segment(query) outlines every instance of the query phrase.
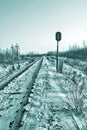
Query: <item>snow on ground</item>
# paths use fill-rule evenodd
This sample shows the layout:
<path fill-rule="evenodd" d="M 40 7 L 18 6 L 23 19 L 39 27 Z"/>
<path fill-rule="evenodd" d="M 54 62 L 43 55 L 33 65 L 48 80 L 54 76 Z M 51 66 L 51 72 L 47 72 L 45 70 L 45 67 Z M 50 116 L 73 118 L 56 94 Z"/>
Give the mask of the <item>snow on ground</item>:
<path fill-rule="evenodd" d="M 78 59 L 64 58 L 62 56 L 62 60 L 63 59 L 65 63 L 69 65 L 82 71 L 86 74 L 87 74 L 87 61 L 82 61 Z"/>
<path fill-rule="evenodd" d="M 24 113 L 21 125 L 23 125 L 18 129 L 21 130 L 71 130 L 87 130 L 87 88 L 86 86 L 87 82 L 87 76 L 77 69 L 73 69 L 73 68 L 65 64 L 64 63 L 63 69 L 63 73 L 56 73 L 55 68 L 55 66 L 45 58 L 44 57 L 43 63 L 40 70 L 32 91 L 30 98 L 28 100 L 29 103 L 25 106 L 25 113 Z M 9 122 L 11 126 L 14 117 L 16 112 L 19 108 L 20 103 L 26 89 L 22 87 L 27 77 L 31 76 L 33 69 L 33 67 L 25 72 L 26 73 L 21 75 L 7 86 L 4 90 L 0 91 L 0 129 L 3 130 L 10 130 Z"/>
<path fill-rule="evenodd" d="M 23 88 L 23 84 L 25 84 L 26 80 L 32 75 L 34 70 L 36 67 L 37 63 L 32 66 L 25 72 L 21 75 L 15 79 L 6 87 L 4 89 L 0 91 L 0 130 L 10 130 L 10 126 L 20 106 L 20 104 L 22 100 L 24 95 L 25 95 L 26 89 L 27 88 Z"/>
<path fill-rule="evenodd" d="M 69 129 L 76 130 L 87 130 L 87 122 L 85 121 L 85 117 L 87 116 L 82 116 L 84 115 L 80 113 L 79 115 L 73 111 L 75 111 L 74 105 L 71 98 L 71 97 L 68 96 L 71 95 L 72 91 L 71 92 L 70 88 L 76 88 L 76 84 L 71 80 L 67 78 L 65 74 L 57 73 L 55 71 L 55 67 L 49 62 L 45 59 L 44 60 L 38 76 L 35 83 L 34 88 L 32 91 L 33 93 L 29 99 L 29 103 L 25 106 L 25 111 L 22 122 L 22 128 L 21 126 L 19 130 L 71 130 Z M 69 106 L 69 103 L 71 103 L 71 106 Z M 71 102 L 67 102 L 71 100 Z"/>
<path fill-rule="evenodd" d="M 1 82 L 5 79 L 18 71 L 17 66 L 19 65 L 15 64 L 14 67 L 15 65 L 15 70 L 13 72 L 12 67 L 12 65 L 4 65 L 6 66 L 0 65 L 0 82 Z M 28 62 L 23 62 L 25 63 L 20 63 L 20 67 L 21 65 L 20 69 L 21 69 L 28 64 L 30 63 Z"/>

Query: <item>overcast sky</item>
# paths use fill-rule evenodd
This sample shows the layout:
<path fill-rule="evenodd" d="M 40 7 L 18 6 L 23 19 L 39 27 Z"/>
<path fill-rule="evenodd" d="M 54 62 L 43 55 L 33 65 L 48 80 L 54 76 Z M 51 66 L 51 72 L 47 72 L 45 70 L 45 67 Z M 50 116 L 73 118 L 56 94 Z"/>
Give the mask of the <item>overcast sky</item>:
<path fill-rule="evenodd" d="M 62 34 L 62 39 L 59 43 L 60 50 L 64 50 L 68 48 L 68 46 L 76 43 L 80 45 L 81 45 L 82 41 L 85 40 L 87 41 L 87 0 L 0 0 L 0 48 L 10 48 L 11 44 L 15 45 L 17 42 L 20 46 L 20 51 L 24 53 L 31 51 L 43 53 L 51 50 L 54 51 L 56 50 L 56 47 L 55 34 L 59 30 Z"/>

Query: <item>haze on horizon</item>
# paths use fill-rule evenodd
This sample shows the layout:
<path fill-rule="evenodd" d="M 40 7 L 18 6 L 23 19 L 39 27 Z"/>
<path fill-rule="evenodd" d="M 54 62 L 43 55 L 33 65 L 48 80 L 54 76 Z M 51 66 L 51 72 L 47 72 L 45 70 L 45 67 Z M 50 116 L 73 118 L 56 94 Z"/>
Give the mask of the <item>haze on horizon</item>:
<path fill-rule="evenodd" d="M 69 45 L 72 45 L 76 43 L 77 45 L 81 46 L 83 40 L 87 41 L 87 0 L 0 0 L 0 48 L 4 49 L 5 48 L 10 48 L 11 44 L 15 45 L 17 43 L 19 44 L 21 52 L 24 53 L 31 52 L 35 52 L 44 53 L 48 51 L 54 51 L 56 50 L 56 46 L 55 33 L 59 30 L 62 34 L 62 39 L 59 44 L 61 45 L 59 46 L 61 51 L 68 49 Z"/>

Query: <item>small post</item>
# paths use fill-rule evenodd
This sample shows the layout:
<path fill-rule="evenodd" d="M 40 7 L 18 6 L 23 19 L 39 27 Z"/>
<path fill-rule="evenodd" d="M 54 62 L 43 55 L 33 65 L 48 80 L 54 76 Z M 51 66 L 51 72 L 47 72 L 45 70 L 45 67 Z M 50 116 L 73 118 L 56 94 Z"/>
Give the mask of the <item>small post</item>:
<path fill-rule="evenodd" d="M 58 55 L 59 49 L 58 51 L 59 47 L 59 42 L 61 39 L 61 32 L 56 32 L 56 35 L 57 47 L 56 60 L 56 72 L 58 72 Z"/>
<path fill-rule="evenodd" d="M 15 69 L 14 66 L 14 49 L 13 45 L 11 46 L 12 52 L 12 69 L 14 70 Z"/>
<path fill-rule="evenodd" d="M 63 65 L 63 60 L 61 59 L 59 59 L 59 66 L 58 70 L 61 74 L 62 73 Z"/>

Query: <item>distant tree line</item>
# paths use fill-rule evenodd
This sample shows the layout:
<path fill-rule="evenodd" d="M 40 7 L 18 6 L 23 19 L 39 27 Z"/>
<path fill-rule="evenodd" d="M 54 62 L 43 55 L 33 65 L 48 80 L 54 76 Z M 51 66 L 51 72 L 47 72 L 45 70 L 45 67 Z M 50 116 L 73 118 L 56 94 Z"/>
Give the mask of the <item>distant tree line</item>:
<path fill-rule="evenodd" d="M 4 50 L 0 49 L 0 63 L 8 63 L 6 64 L 11 63 L 11 50 L 9 49 Z"/>
<path fill-rule="evenodd" d="M 42 54 L 31 52 L 30 52 L 26 54 L 21 54 L 20 56 L 22 60 L 29 60 L 29 58 L 41 57 L 46 55 L 47 54 Z"/>
<path fill-rule="evenodd" d="M 75 44 L 71 46 L 70 45 L 68 50 L 63 52 L 59 52 L 59 56 L 62 57 L 66 57 L 76 59 L 87 60 L 87 42 L 86 44 L 85 40 L 83 40 L 82 47 L 80 47 L 76 44 Z M 47 56 L 56 56 L 56 51 L 49 51 L 47 54 Z"/>
<path fill-rule="evenodd" d="M 2 50 L 4 49 L 0 49 L 0 65 L 1 63 L 6 64 L 11 64 L 12 62 L 12 49 L 10 48 L 9 50 L 8 48 L 6 49 Z M 13 47 L 13 51 L 14 55 L 13 53 L 14 57 L 14 60 L 16 63 L 17 59 L 17 48 L 15 47 Z"/>
<path fill-rule="evenodd" d="M 12 64 L 12 57 L 14 54 L 14 61 L 16 64 L 17 58 L 17 45 L 15 46 L 11 46 L 11 47 L 9 50 L 8 48 L 3 50 L 1 48 L 0 51 L 0 65 L 1 63 L 6 64 Z M 24 60 L 29 60 L 30 58 L 34 59 L 36 57 L 41 57 L 47 54 L 42 54 L 31 52 L 30 52 L 26 54 L 19 54 L 19 57 L 20 59 L 26 61 Z M 12 50 L 13 47 L 13 52 Z"/>
<path fill-rule="evenodd" d="M 82 46 L 83 47 L 80 47 L 76 44 L 73 45 L 69 47 L 69 50 L 64 52 L 62 52 L 58 55 L 61 56 L 75 59 L 87 60 L 87 45 L 85 41 L 83 41 Z"/>

